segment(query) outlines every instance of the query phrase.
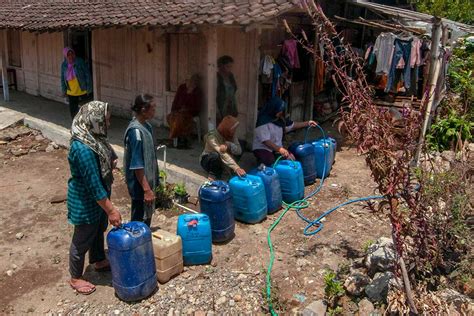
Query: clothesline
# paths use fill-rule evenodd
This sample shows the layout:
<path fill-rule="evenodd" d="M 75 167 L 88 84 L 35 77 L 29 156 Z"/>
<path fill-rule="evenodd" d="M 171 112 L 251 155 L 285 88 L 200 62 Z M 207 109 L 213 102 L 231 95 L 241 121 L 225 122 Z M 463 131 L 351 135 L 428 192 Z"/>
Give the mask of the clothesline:
<path fill-rule="evenodd" d="M 404 26 L 391 24 L 387 26 L 386 22 L 375 22 L 367 20 L 361 17 L 358 18 L 358 20 L 353 20 L 345 18 L 335 15 L 334 18 L 343 22 L 351 23 L 366 26 L 375 28 L 380 29 L 393 31 L 397 32 L 402 30 L 406 30 L 416 34 L 421 35 L 425 33 L 425 30 L 421 31 L 420 29 L 412 28 Z"/>

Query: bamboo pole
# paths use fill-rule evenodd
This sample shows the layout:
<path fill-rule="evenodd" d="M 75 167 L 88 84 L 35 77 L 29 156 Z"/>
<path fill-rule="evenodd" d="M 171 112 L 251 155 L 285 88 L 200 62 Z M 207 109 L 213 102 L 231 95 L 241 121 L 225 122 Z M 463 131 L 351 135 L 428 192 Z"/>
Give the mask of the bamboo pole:
<path fill-rule="evenodd" d="M 440 52 L 439 48 L 441 39 L 442 28 L 441 19 L 436 17 L 432 19 L 434 19 L 432 33 L 431 56 L 430 68 L 428 77 L 429 89 L 428 94 L 423 98 L 429 98 L 426 106 L 422 128 L 420 134 L 417 150 L 415 156 L 415 161 L 418 166 L 419 160 L 425 139 L 426 134 L 430 120 L 431 116 L 432 107 L 434 103 L 435 99 L 435 90 L 438 79 L 441 66 L 439 58 Z M 423 104 L 427 101 L 424 99 L 422 103 Z"/>

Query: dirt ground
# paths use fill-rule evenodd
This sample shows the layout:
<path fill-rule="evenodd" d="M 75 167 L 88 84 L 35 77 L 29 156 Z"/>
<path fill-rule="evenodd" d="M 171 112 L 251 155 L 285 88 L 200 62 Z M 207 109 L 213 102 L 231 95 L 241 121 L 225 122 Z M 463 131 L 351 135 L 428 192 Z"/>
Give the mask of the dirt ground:
<path fill-rule="evenodd" d="M 265 273 L 269 255 L 266 239 L 267 230 L 280 213 L 273 214 L 261 223 L 253 225 L 237 224 L 235 238 L 227 244 L 213 246 L 213 264 L 204 266 L 187 267 L 184 273 L 165 284 L 151 297 L 138 303 L 124 303 L 117 298 L 111 285 L 111 273 L 95 273 L 89 266 L 84 276 L 97 285 L 97 291 L 88 297 L 75 294 L 68 284 L 68 253 L 72 230 L 66 219 L 66 189 L 69 172 L 66 149 L 54 147 L 37 132 L 16 126 L 0 132 L 2 136 L 11 135 L 14 140 L 0 142 L 0 221 L 2 225 L 0 232 L 0 314 L 50 313 L 73 314 L 84 313 L 101 314 L 177 314 L 182 313 L 203 315 L 224 312 L 268 313 L 263 294 L 265 283 Z M 324 223 L 324 230 L 312 237 L 305 237 L 303 233 L 304 223 L 292 212 L 287 213 L 272 235 L 277 257 L 273 271 L 275 302 L 282 312 L 300 311 L 313 301 L 323 297 L 323 274 L 326 268 L 336 269 L 361 256 L 364 243 L 389 234 L 388 221 L 373 214 L 361 204 L 353 204 L 332 213 Z M 353 149 L 343 146 L 337 153 L 334 167 L 322 190 L 311 202 L 311 207 L 303 213 L 313 219 L 326 210 L 350 198 L 373 195 L 375 186 L 364 163 L 364 159 Z M 130 219 L 128 195 L 121 174 L 117 171 L 111 200 L 119 207 L 125 220 Z M 156 213 L 152 225 L 153 229 L 159 227 L 175 232 L 178 212 L 170 210 Z M 306 190 L 315 190 L 314 184 Z"/>

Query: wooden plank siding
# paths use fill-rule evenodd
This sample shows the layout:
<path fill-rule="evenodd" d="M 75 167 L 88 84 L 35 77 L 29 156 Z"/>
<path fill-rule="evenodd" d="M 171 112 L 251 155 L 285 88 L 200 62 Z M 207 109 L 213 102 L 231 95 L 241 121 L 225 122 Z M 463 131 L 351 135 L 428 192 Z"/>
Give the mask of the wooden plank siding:
<path fill-rule="evenodd" d="M 43 33 L 38 35 L 38 59 L 39 63 L 38 67 L 39 73 L 39 94 L 43 97 L 61 102 L 64 102 L 64 97 L 62 96 L 60 76 L 61 68 L 61 64 L 63 60 L 64 37 L 62 32 L 56 32 L 54 33 Z"/>

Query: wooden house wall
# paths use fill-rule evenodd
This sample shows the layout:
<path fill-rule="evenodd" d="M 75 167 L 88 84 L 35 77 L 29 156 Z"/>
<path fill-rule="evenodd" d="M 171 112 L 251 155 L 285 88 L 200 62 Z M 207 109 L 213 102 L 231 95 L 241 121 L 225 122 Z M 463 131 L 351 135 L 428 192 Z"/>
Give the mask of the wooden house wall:
<path fill-rule="evenodd" d="M 202 88 L 206 92 L 207 60 L 207 42 L 203 33 L 179 33 L 165 34 L 157 30 L 119 28 L 121 29 L 92 30 L 93 70 L 95 97 L 110 103 L 115 116 L 131 117 L 130 106 L 135 96 L 141 93 L 149 93 L 156 97 L 157 105 L 155 124 L 166 124 L 166 115 L 170 112 L 173 99 L 178 86 L 190 75 L 198 73 L 203 77 Z M 217 56 L 229 55 L 234 58 L 234 73 L 238 86 L 237 97 L 240 125 L 238 136 L 251 141 L 256 118 L 257 104 L 257 82 L 260 58 L 259 52 L 260 40 L 258 31 L 243 32 L 240 28 L 222 28 L 217 29 Z M 17 67 L 17 76 L 20 89 L 32 94 L 63 102 L 60 83 L 60 66 L 63 59 L 62 52 L 64 45 L 63 32 L 37 34 L 26 32 L 21 32 L 21 67 Z M 205 124 L 206 116 L 203 110 L 202 121 Z"/>
<path fill-rule="evenodd" d="M 205 68 L 202 53 L 202 41 L 199 34 L 172 34 L 164 35 L 158 31 L 149 31 L 145 29 L 136 30 L 123 28 L 119 29 L 95 30 L 92 35 L 95 54 L 93 69 L 96 79 L 100 81 L 96 83 L 100 99 L 110 103 L 116 115 L 130 117 L 131 113 L 130 107 L 135 96 L 141 93 L 148 93 L 154 96 L 157 102 L 157 110 L 155 116 L 155 122 L 159 124 L 166 124 L 166 115 L 170 112 L 172 103 L 177 87 L 191 74 L 196 72 L 202 74 Z"/>

